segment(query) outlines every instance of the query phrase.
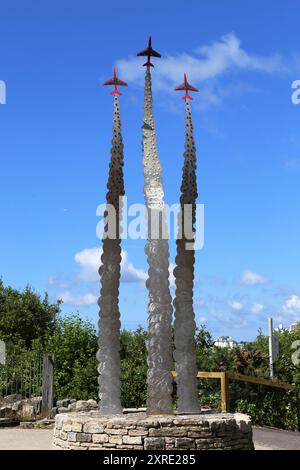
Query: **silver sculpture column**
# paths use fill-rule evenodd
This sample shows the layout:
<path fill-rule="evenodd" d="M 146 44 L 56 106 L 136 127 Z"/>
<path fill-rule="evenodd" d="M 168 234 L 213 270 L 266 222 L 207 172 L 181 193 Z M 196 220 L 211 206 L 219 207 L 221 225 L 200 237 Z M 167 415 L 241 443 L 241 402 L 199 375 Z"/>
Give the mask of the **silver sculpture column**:
<path fill-rule="evenodd" d="M 175 333 L 175 350 L 174 355 L 177 377 L 176 377 L 178 400 L 178 413 L 199 413 L 201 410 L 198 397 L 195 339 L 195 317 L 193 307 L 193 295 L 195 254 L 193 246 L 194 239 L 185 236 L 184 224 L 190 224 L 190 231 L 194 226 L 196 214 L 197 185 L 196 178 L 196 151 L 194 139 L 191 111 L 188 99 L 185 100 L 186 120 L 186 135 L 180 204 L 182 208 L 178 218 L 178 230 L 176 267 L 174 271 L 176 290 L 174 302 L 175 312 L 174 335 Z M 191 210 L 189 215 L 184 210 L 184 205 L 190 205 Z"/>
<path fill-rule="evenodd" d="M 149 295 L 148 310 L 148 338 L 147 342 L 148 360 L 147 393 L 148 397 L 147 404 L 147 414 L 173 414 L 172 399 L 172 378 L 171 371 L 173 367 L 172 350 L 172 301 L 169 286 L 169 249 L 166 229 L 164 195 L 161 174 L 161 166 L 156 143 L 156 135 L 152 104 L 152 93 L 150 67 L 147 67 L 145 77 L 144 110 L 142 131 L 143 137 L 142 143 L 144 176 L 144 191 L 148 214 L 148 242 L 145 249 L 149 266 L 147 285 Z"/>
<path fill-rule="evenodd" d="M 121 242 L 120 238 L 122 205 L 120 197 L 124 195 L 123 162 L 123 146 L 118 95 L 114 93 L 114 115 L 113 134 L 109 172 L 109 176 L 107 185 L 108 191 L 106 197 L 106 203 L 115 209 L 115 220 L 112 221 L 110 209 L 107 207 L 103 241 L 102 265 L 99 270 L 101 281 L 101 291 L 98 303 L 100 308 L 99 317 L 99 349 L 97 353 L 99 378 L 98 376 L 100 402 L 99 407 L 101 414 L 109 415 L 122 413 L 120 390 L 120 327 L 119 294 L 121 255 Z M 109 231 L 114 231 L 115 223 L 115 236 L 106 236 Z"/>

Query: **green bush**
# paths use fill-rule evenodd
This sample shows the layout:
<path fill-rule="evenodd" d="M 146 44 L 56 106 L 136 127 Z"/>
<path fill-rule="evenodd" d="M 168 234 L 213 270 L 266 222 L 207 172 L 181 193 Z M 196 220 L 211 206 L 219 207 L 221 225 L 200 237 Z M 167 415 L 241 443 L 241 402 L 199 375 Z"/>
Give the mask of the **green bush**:
<path fill-rule="evenodd" d="M 79 315 L 70 315 L 72 316 L 59 317 L 54 334 L 48 338 L 47 347 L 48 351 L 54 353 L 55 360 L 54 386 L 56 399 L 71 398 L 82 399 L 97 398 L 98 393 L 96 352 L 98 347 L 96 330 L 91 323 L 80 318 Z"/>
<path fill-rule="evenodd" d="M 124 407 L 141 407 L 146 405 L 147 395 L 146 385 L 147 369 L 146 338 L 147 336 L 145 331 L 140 327 L 134 332 L 123 330 L 121 333 L 121 372 L 122 376 L 121 391 L 122 403 Z"/>

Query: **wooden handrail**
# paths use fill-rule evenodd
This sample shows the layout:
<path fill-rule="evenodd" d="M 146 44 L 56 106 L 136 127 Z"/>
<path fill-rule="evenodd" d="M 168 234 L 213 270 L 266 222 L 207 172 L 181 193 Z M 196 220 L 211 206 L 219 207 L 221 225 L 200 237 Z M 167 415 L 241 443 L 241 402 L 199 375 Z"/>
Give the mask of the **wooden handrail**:
<path fill-rule="evenodd" d="M 211 372 L 205 371 L 203 372 L 198 372 L 197 374 L 197 378 L 215 378 L 220 379 L 223 373 L 225 372 Z M 177 372 L 176 371 L 172 371 L 173 378 L 177 376 Z"/>
<path fill-rule="evenodd" d="M 289 390 L 294 389 L 293 385 L 275 380 L 259 378 L 254 376 L 249 376 L 236 373 L 227 372 L 203 371 L 199 371 L 197 374 L 197 378 L 220 379 L 221 383 L 221 409 L 224 413 L 229 411 L 229 380 L 235 380 L 258 384 Z M 174 378 L 177 376 L 176 370 L 171 372 Z"/>
<path fill-rule="evenodd" d="M 289 390 L 293 389 L 293 385 L 275 380 L 260 378 L 254 376 L 250 376 L 234 373 L 229 373 L 231 372 L 227 373 L 229 379 L 243 381 L 258 384 L 284 389 Z"/>

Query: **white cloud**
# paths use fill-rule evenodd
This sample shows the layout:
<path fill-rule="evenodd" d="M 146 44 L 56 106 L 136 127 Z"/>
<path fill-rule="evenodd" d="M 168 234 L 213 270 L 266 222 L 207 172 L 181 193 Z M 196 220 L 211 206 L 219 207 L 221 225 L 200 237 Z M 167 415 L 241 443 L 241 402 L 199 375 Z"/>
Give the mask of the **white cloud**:
<path fill-rule="evenodd" d="M 95 247 L 93 248 L 87 248 L 75 254 L 74 260 L 80 265 L 79 279 L 85 281 L 98 281 L 99 277 L 98 270 L 101 264 L 102 249 Z M 146 271 L 136 267 L 134 265 L 129 259 L 128 252 L 122 249 L 121 274 L 121 282 L 129 283 L 132 282 L 145 282 L 148 276 Z M 170 263 L 169 270 L 170 277 L 169 279 L 171 287 L 175 287 L 175 280 L 173 272 L 176 264 Z"/>
<path fill-rule="evenodd" d="M 121 282 L 145 282 L 147 278 L 147 274 L 144 270 L 137 268 L 130 262 L 128 258 L 128 254 L 126 251 L 122 251 L 121 272 Z"/>
<path fill-rule="evenodd" d="M 269 279 L 261 275 L 250 270 L 245 270 L 242 275 L 237 281 L 238 284 L 247 285 L 253 285 L 251 286 L 266 284 L 270 282 Z"/>
<path fill-rule="evenodd" d="M 94 281 L 99 280 L 98 272 L 101 262 L 102 249 L 97 247 L 95 248 L 86 248 L 81 251 L 76 253 L 74 257 L 75 261 L 79 264 L 81 269 L 79 275 L 80 280 L 89 281 Z"/>
<path fill-rule="evenodd" d="M 254 303 L 251 307 L 250 309 L 251 313 L 255 314 L 259 314 L 263 312 L 264 308 L 264 306 L 263 305 L 258 303 Z"/>
<path fill-rule="evenodd" d="M 243 310 L 244 306 L 244 304 L 240 302 L 236 301 L 228 301 L 228 304 L 232 310 L 237 311 L 239 311 Z"/>
<path fill-rule="evenodd" d="M 287 313 L 299 313 L 300 311 L 300 297 L 296 295 L 292 295 L 289 299 L 287 299 L 282 307 L 283 311 Z"/>
<path fill-rule="evenodd" d="M 99 276 L 98 271 L 101 264 L 102 249 L 97 247 L 92 248 L 87 248 L 75 254 L 74 260 L 79 264 L 81 269 L 79 275 L 80 280 L 87 281 L 99 281 Z M 128 254 L 125 250 L 122 251 L 121 272 L 121 282 L 144 282 L 147 278 L 147 274 L 144 270 L 137 268 L 129 261 Z"/>
<path fill-rule="evenodd" d="M 66 281 L 57 277 L 51 276 L 50 276 L 48 280 L 48 283 L 49 287 L 54 288 L 61 288 L 65 289 L 69 288 L 70 284 L 71 284 L 70 281 Z"/>
<path fill-rule="evenodd" d="M 65 291 L 58 295 L 57 298 L 63 301 L 63 303 L 73 305 L 89 305 L 96 304 L 98 299 L 98 298 L 95 294 L 88 292 L 89 293 L 75 295 L 73 294 L 69 291 Z"/>
<path fill-rule="evenodd" d="M 260 314 L 264 311 L 264 307 L 262 304 L 258 303 L 252 303 L 252 304 L 249 302 L 243 303 L 239 301 L 233 300 L 235 301 L 229 301 L 227 302 L 229 306 L 233 311 L 238 312 L 242 312 L 246 314 L 247 315 L 251 313 L 256 315 Z"/>
<path fill-rule="evenodd" d="M 91 248 L 86 248 L 76 253 L 74 259 L 80 267 L 78 278 L 79 281 L 99 281 L 99 275 L 98 271 L 101 263 L 102 248 L 95 247 Z M 129 259 L 127 251 L 123 250 L 122 252 L 121 271 L 121 282 L 126 283 L 144 283 L 148 276 L 147 272 L 134 266 L 134 265 Z M 74 294 L 69 290 L 65 290 L 58 295 L 56 299 L 61 299 L 65 304 L 76 305 L 89 305 L 97 303 L 98 297 L 95 293 L 89 292 L 82 294 Z M 49 286 L 56 288 L 69 289 L 71 283 L 65 283 L 58 278 L 50 276 L 49 281 Z M 170 263 L 169 271 L 170 275 L 170 286 L 175 288 L 175 280 L 173 272 L 175 265 Z"/>
<path fill-rule="evenodd" d="M 274 54 L 267 56 L 260 56 L 248 53 L 241 46 L 240 39 L 233 33 L 221 36 L 220 40 L 215 41 L 208 45 L 204 45 L 192 53 L 182 53 L 175 55 L 165 55 L 159 61 L 159 67 L 155 68 L 155 77 L 154 86 L 160 89 L 172 91 L 174 85 L 182 81 L 183 73 L 186 72 L 190 81 L 196 83 L 203 82 L 217 78 L 226 73 L 232 70 L 252 70 L 266 73 L 270 73 L 282 71 L 284 67 L 282 59 L 278 54 Z M 141 64 L 141 59 L 138 57 L 130 57 L 130 58 L 117 61 L 117 66 L 123 78 L 128 81 L 142 85 L 144 73 Z M 208 88 L 200 90 L 207 94 L 209 99 L 213 102 L 221 99 Z"/>

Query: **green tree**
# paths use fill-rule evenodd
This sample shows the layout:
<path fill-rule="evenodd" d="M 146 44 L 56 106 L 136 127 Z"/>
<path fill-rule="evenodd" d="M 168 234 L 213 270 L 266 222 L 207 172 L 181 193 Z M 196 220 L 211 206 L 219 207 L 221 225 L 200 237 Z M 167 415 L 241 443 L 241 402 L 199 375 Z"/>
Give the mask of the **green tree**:
<path fill-rule="evenodd" d="M 212 337 L 210 333 L 206 329 L 204 325 L 200 325 L 202 326 L 196 331 L 196 339 L 195 337 L 196 345 L 196 358 L 198 370 L 204 371 L 208 371 L 212 370 L 212 366 L 211 353 L 213 348 L 214 342 Z"/>
<path fill-rule="evenodd" d="M 43 298 L 28 286 L 21 292 L 11 287 L 4 287 L 2 280 L 0 278 L 0 339 L 8 343 L 17 344 L 22 344 L 26 348 L 30 348 L 33 340 L 38 339 L 42 342 L 45 342 L 46 338 L 54 332 L 57 315 L 60 310 L 59 302 L 54 304 L 50 304 L 47 293 Z"/>
<path fill-rule="evenodd" d="M 147 375 L 147 361 L 146 342 L 147 334 L 140 326 L 135 332 L 124 330 L 121 333 L 121 368 L 122 376 L 121 389 L 122 403 L 124 407 L 136 407 L 145 406 L 147 397 L 146 379 Z"/>
<path fill-rule="evenodd" d="M 48 337 L 47 348 L 49 352 L 53 352 L 55 357 L 55 368 L 54 381 L 55 395 L 57 399 L 70 398 L 82 399 L 97 398 L 98 393 L 96 352 L 97 350 L 97 336 L 95 328 L 91 323 L 81 318 L 77 314 L 58 318 L 54 334 Z"/>

